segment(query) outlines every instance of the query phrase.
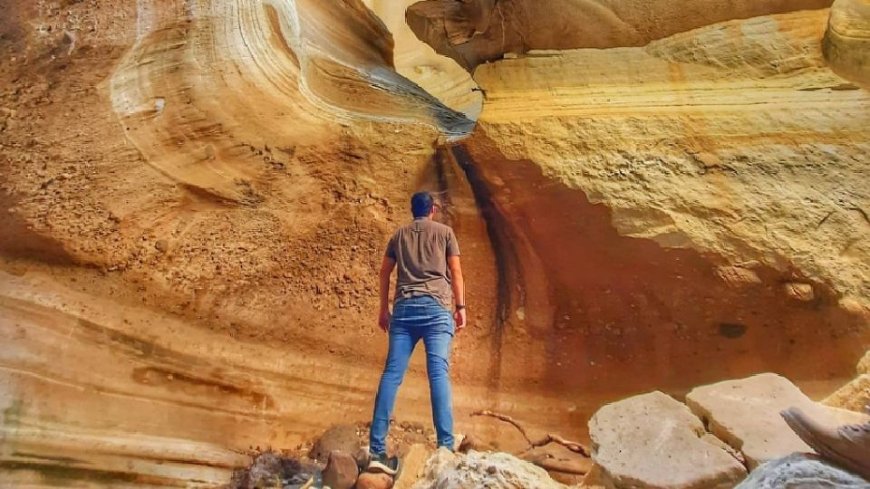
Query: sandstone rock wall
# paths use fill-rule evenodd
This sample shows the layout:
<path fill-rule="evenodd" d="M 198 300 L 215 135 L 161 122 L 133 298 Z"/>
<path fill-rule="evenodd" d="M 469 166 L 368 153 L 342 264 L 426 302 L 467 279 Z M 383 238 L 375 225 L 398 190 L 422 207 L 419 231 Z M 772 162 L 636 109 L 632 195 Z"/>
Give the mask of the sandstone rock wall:
<path fill-rule="evenodd" d="M 409 24 L 419 38 L 434 47 L 436 51 L 452 58 L 470 71 L 482 63 L 499 59 L 506 53 L 522 53 L 537 49 L 607 48 L 645 45 L 651 41 L 718 22 L 807 9 L 816 9 L 831 6 L 831 0 L 807 0 L 791 1 L 781 0 L 747 1 L 706 0 L 687 3 L 668 0 L 594 0 L 474 0 L 458 2 L 447 0 L 427 0 L 416 3 L 408 10 L 407 17 Z"/>
<path fill-rule="evenodd" d="M 386 345 L 374 322 L 376 271 L 388 231 L 408 218 L 407 196 L 419 188 L 453 187 L 450 218 L 460 235 L 472 242 L 483 225 L 462 190 L 462 175 L 432 160 L 435 142 L 444 136 L 433 99 L 391 71 L 390 40 L 380 22 L 357 3 L 353 30 L 329 19 L 335 12 L 308 6 L 301 21 L 288 3 L 238 2 L 5 2 L 0 43 L 0 128 L 0 246 L 2 257 L 0 376 L 3 450 L 0 480 L 35 485 L 60 473 L 68 484 L 97 479 L 107 484 L 219 484 L 235 466 L 246 464 L 245 450 L 258 446 L 291 447 L 337 420 L 367 419 Z M 456 352 L 457 384 L 478 385 L 470 399 L 485 400 L 486 352 L 476 352 L 481 330 Z M 416 358 L 398 408 L 411 420 L 429 420 L 424 364 Z M 464 249 L 480 287 L 468 294 L 481 318 L 486 314 L 490 253 L 484 241 Z M 304 63 L 317 64 L 318 88 L 307 90 Z M 293 29 L 301 23 L 317 31 L 299 48 Z M 340 99 L 334 87 L 351 90 Z"/>
<path fill-rule="evenodd" d="M 866 92 L 830 71 L 820 53 L 827 11 L 762 17 L 682 31 L 716 21 L 822 4 L 795 2 L 672 5 L 660 1 L 619 14 L 642 20 L 643 28 L 605 22 L 589 39 L 614 49 L 542 52 L 477 68 L 474 76 L 488 97 L 477 133 L 460 145 L 436 151 L 436 144 L 466 132 L 476 93 L 466 72 L 415 53 L 408 32 L 389 34 L 402 14 L 377 1 L 272 2 L 251 0 L 35 2 L 9 1 L 0 20 L 0 329 L 1 430 L 0 479 L 29 484 L 98 480 L 104 485 L 218 483 L 247 458 L 239 454 L 252 446 L 290 447 L 336 420 L 367 419 L 386 342 L 374 325 L 376 270 L 387 234 L 407 217 L 406 196 L 421 187 L 444 192 L 447 220 L 459 234 L 470 285 L 471 327 L 455 345 L 454 376 L 460 430 L 472 409 L 505 410 L 535 428 L 581 438 L 584 422 L 600 404 L 640 389 L 673 389 L 774 368 L 829 394 L 828 386 L 848 374 L 867 341 Z M 429 422 L 424 366 L 415 359 L 396 412 L 414 421 Z M 573 37 L 544 24 L 529 24 L 546 38 Z M 511 429 L 481 421 L 475 429 L 497 434 Z"/>
<path fill-rule="evenodd" d="M 393 60 L 397 72 L 414 82 L 448 106 L 467 115 L 470 119 L 476 119 L 482 107 L 482 95 L 470 74 L 454 61 L 435 52 L 433 48 L 418 39 L 411 30 L 405 19 L 405 10 L 418 0 L 365 0 L 366 5 L 384 22 L 394 38 Z"/>
<path fill-rule="evenodd" d="M 475 78 L 488 95 L 477 133 L 463 144 L 511 229 L 521 271 L 509 315 L 519 336 L 552 338 L 561 347 L 532 351 L 556 353 L 561 366 L 542 365 L 557 381 L 573 370 L 572 382 L 609 379 L 608 373 L 636 367 L 635 378 L 713 380 L 712 370 L 749 373 L 773 362 L 795 379 L 845 378 L 868 339 L 868 223 L 865 219 L 870 100 L 864 90 L 832 73 L 820 55 L 827 11 L 809 11 L 728 22 L 672 36 L 640 48 L 538 52 L 478 67 Z M 739 354 L 749 344 L 766 345 L 764 358 Z M 837 345 L 825 354 L 817 346 Z"/>

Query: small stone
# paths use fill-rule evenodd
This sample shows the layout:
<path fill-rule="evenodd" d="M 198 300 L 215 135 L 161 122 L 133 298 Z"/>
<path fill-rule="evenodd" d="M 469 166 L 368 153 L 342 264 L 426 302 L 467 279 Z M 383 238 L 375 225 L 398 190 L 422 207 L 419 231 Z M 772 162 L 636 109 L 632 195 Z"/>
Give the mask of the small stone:
<path fill-rule="evenodd" d="M 167 251 L 169 246 L 167 240 L 162 239 L 155 242 L 155 247 L 159 252 L 164 253 Z"/>
<path fill-rule="evenodd" d="M 693 155 L 694 159 L 706 169 L 720 167 L 722 163 L 721 159 L 716 155 L 712 153 L 708 152 L 701 152 Z"/>
<path fill-rule="evenodd" d="M 721 266 L 716 269 L 716 274 L 729 288 L 738 289 L 762 284 L 762 280 L 753 270 L 746 268 L 734 266 Z"/>
<path fill-rule="evenodd" d="M 481 451 L 482 446 L 477 437 L 472 434 L 468 434 L 463 437 L 458 446 L 457 451 L 461 453 L 466 453 L 472 450 Z"/>
<path fill-rule="evenodd" d="M 329 455 L 327 464 L 323 472 L 323 484 L 333 489 L 352 489 L 357 480 L 359 474 L 357 462 L 352 456 L 345 452 L 339 451 L 334 451 Z"/>
<path fill-rule="evenodd" d="M 367 467 L 371 459 L 371 454 L 367 448 L 360 447 L 354 455 L 354 459 L 356 460 L 358 467 L 362 470 Z"/>
<path fill-rule="evenodd" d="M 393 486 L 393 479 L 389 475 L 381 473 L 362 473 L 359 477 L 356 483 L 355 489 L 391 489 Z"/>
<path fill-rule="evenodd" d="M 815 297 L 812 285 L 805 283 L 793 282 L 789 282 L 782 285 L 786 294 L 792 299 L 804 302 L 811 302 Z"/>

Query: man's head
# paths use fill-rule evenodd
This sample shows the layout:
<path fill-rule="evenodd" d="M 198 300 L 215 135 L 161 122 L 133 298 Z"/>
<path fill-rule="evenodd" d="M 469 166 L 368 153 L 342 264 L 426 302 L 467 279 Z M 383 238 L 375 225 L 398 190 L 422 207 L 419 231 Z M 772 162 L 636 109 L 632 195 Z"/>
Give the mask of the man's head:
<path fill-rule="evenodd" d="M 414 218 L 430 217 L 436 207 L 436 203 L 433 195 L 429 192 L 416 192 L 411 199 L 411 208 Z"/>

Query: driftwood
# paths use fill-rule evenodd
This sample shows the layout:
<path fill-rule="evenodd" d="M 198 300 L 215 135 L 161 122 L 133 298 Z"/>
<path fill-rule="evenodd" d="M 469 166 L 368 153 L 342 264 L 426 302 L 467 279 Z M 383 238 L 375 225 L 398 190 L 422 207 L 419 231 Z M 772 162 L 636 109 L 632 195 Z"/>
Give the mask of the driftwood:
<path fill-rule="evenodd" d="M 532 440 L 527 433 L 523 426 L 509 416 L 487 410 L 472 412 L 471 416 L 481 416 L 492 417 L 512 425 L 522 434 L 529 446 L 523 453 L 527 452 L 532 449 L 544 446 L 553 443 L 561 445 L 571 451 L 579 454 L 587 458 L 591 456 L 587 447 L 577 442 L 569 441 L 558 435 L 552 434 L 548 434 L 537 440 Z"/>

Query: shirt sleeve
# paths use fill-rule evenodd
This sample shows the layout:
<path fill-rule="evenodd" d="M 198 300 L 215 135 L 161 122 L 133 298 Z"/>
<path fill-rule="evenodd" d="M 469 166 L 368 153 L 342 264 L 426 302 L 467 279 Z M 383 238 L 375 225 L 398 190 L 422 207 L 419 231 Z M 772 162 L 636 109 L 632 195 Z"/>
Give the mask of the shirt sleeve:
<path fill-rule="evenodd" d="M 451 227 L 449 231 L 447 238 L 446 257 L 456 256 L 460 256 L 460 251 L 459 244 L 454 232 Z"/>
<path fill-rule="evenodd" d="M 397 238 L 395 233 L 389 241 L 386 248 L 385 256 L 394 260 L 397 260 L 396 253 L 396 242 Z"/>

